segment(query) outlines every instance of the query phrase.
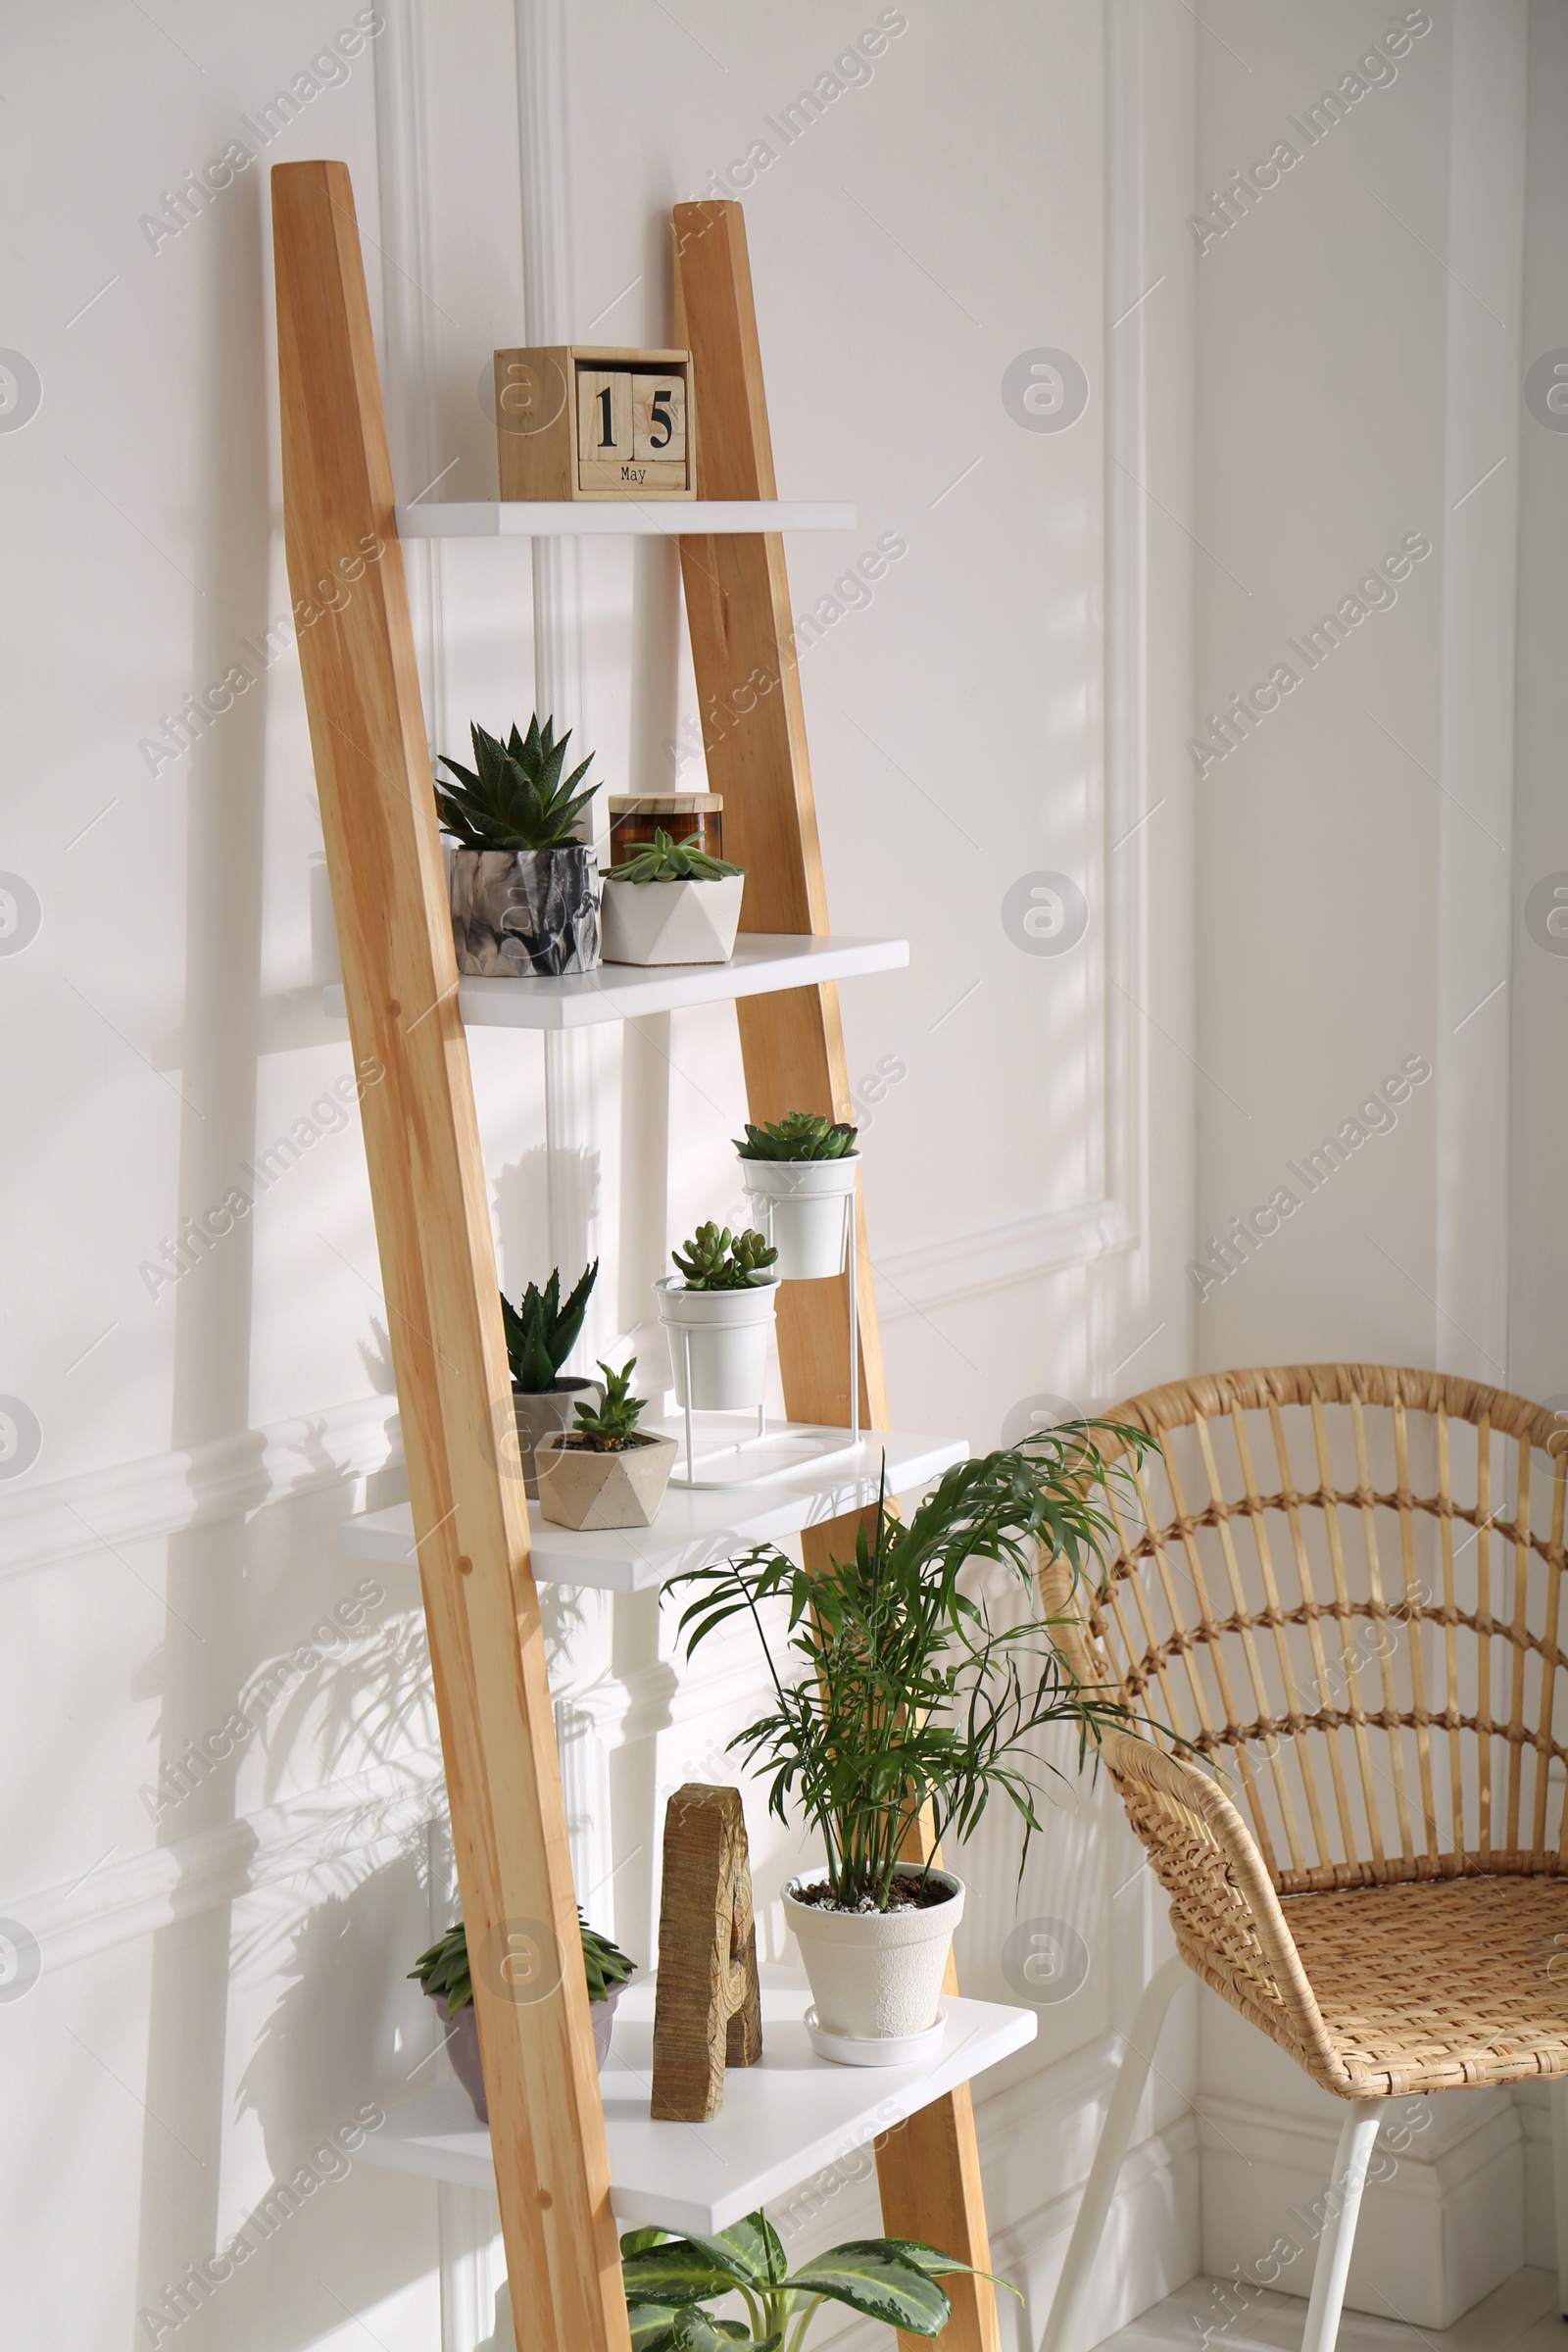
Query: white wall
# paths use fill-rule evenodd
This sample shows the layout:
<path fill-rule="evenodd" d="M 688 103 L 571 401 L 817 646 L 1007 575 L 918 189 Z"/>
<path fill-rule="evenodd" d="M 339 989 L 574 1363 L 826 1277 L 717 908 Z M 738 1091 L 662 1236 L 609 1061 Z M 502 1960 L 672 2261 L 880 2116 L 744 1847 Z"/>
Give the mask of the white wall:
<path fill-rule="evenodd" d="M 1198 215 L 1231 174 L 1291 137 L 1299 159 L 1222 234 L 1198 233 L 1197 737 L 1215 743 L 1208 716 L 1285 661 L 1299 680 L 1235 749 L 1198 760 L 1199 1251 L 1285 1186 L 1298 1204 L 1232 1273 L 1197 1269 L 1193 1350 L 1200 1366 L 1362 1358 L 1449 1368 L 1543 1397 L 1568 1388 L 1560 1338 L 1563 1256 L 1551 1178 L 1559 1113 L 1549 1075 L 1565 966 L 1525 924 L 1530 891 L 1566 859 L 1554 752 L 1560 736 L 1564 440 L 1521 401 L 1526 370 L 1561 339 L 1562 16 L 1515 0 L 1393 12 L 1329 3 L 1211 8 L 1200 51 Z M 1442 2328 L 1525 2258 L 1550 2262 L 1542 2118 L 1499 2093 L 1430 2102 L 1393 2181 L 1370 2199 L 1349 2292 L 1358 2307 Z M 1340 2108 L 1206 1993 L 1200 2033 L 1204 2267 L 1250 2270 L 1329 2160 Z M 1429 1071 L 1399 1110 L 1314 1192 L 1291 1172 L 1409 1056 Z M 1410 533 L 1432 548 L 1315 668 L 1292 649 Z M 1313 146 L 1291 124 L 1401 22 L 1410 44 Z M 1298 2260 L 1277 2282 L 1304 2294 L 1309 2265 Z"/>
<path fill-rule="evenodd" d="M 338 2125 L 400 2094 L 431 2044 L 405 1968 L 450 1911 L 415 1573 L 362 1580 L 333 1546 L 339 1518 L 395 1488 L 377 1273 L 344 1030 L 321 1015 L 310 956 L 311 863 L 319 847 L 295 654 L 268 623 L 284 611 L 265 172 L 273 160 L 341 155 L 353 172 L 403 494 L 485 495 L 495 465 L 477 383 L 492 346 L 531 331 L 662 340 L 670 329 L 666 215 L 878 19 L 877 8 L 731 6 L 405 0 L 235 179 L 172 236 L 141 222 L 309 66 L 356 13 L 298 1 L 119 13 L 76 3 L 13 22 L 4 173 L 17 243 L 5 338 L 38 371 L 43 405 L 0 439 L 10 728 L 5 866 L 26 885 L 0 975 L 11 1106 L 2 1390 L 21 1435 L 0 1501 L 7 1800 L 0 1914 L 35 1984 L 0 2003 L 7 2322 L 27 2340 L 230 2346 L 471 2344 L 495 2279 L 487 2220 L 466 2201 L 352 2163 L 181 2327 L 137 2323 Z M 781 488 L 858 501 L 854 538 L 791 545 L 796 612 L 817 611 L 860 550 L 895 532 L 908 550 L 802 662 L 834 921 L 911 938 L 911 971 L 843 992 L 895 1414 L 985 1444 L 1039 1396 L 1100 1399 L 1181 1369 L 1190 1349 L 1192 1037 L 1189 538 L 1193 253 L 1185 243 L 1196 31 L 1184 11 L 995 5 L 962 14 L 922 8 L 746 196 Z M 592 1247 L 605 1254 L 591 1342 L 647 1345 L 645 1285 L 698 1214 L 730 1209 L 741 1078 L 731 1014 L 676 1017 L 667 1059 L 605 1034 L 552 1068 L 530 1045 L 478 1036 L 472 1055 L 507 1282 Z M 528 710 L 537 678 L 614 785 L 660 777 L 690 734 L 674 578 L 662 552 L 590 547 L 577 564 L 506 544 L 416 553 L 409 564 L 432 744 Z M 986 1833 L 960 1962 L 981 1990 L 1017 1917 L 1065 1919 L 1097 1965 L 980 2105 L 999 2260 L 1030 2289 L 1034 2333 L 1132 1995 L 1164 1932 L 1105 1790 L 1067 1793 L 1014 1908 L 1009 1840 Z M 722 1777 L 751 1660 L 678 1667 L 653 1602 L 549 1604 L 574 1855 L 596 1918 L 650 1960 L 662 1792 L 693 1773 Z M 1122 2208 L 1103 2326 L 1178 2283 L 1198 2259 L 1188 2023 L 1173 2041 Z M 224 1241 L 176 1282 L 157 1275 L 165 1244 L 281 1134 L 322 1132 Z M 1067 432 L 1025 430 L 1002 401 L 1008 365 L 1041 347 L 1074 355 L 1090 399 Z M 1025 954 L 1002 921 L 1008 887 L 1043 870 L 1076 882 L 1090 920 L 1069 954 Z M 159 1773 L 242 1706 L 262 1724 L 228 1767 L 158 1809 Z M 239 662 L 258 676 L 185 753 L 165 717 Z M 869 2224 L 867 2190 L 826 2183 L 815 2233 Z M 794 1856 L 752 1811 L 761 1914 Z"/>

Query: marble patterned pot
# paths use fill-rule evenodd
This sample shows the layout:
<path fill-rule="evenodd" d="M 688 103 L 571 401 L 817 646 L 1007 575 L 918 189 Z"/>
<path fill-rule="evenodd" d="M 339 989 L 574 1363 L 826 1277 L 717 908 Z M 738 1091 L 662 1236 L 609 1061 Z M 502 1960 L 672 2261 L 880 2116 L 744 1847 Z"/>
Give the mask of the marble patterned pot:
<path fill-rule="evenodd" d="M 592 845 L 570 844 L 554 850 L 516 852 L 460 849 L 450 852 L 449 893 L 460 973 L 476 976 L 552 976 L 597 969 L 601 961 L 597 857 Z"/>

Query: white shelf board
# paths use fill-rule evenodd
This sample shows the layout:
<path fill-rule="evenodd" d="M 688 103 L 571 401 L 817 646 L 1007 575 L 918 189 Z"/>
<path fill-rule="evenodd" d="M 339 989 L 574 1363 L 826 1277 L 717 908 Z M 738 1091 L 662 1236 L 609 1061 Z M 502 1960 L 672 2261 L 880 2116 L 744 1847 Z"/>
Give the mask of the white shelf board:
<path fill-rule="evenodd" d="M 841 1452 L 831 1461 L 807 1460 L 750 1485 L 692 1492 L 670 1485 L 652 1528 L 586 1532 L 566 1530 L 544 1519 L 536 1501 L 528 1504 L 532 1570 L 537 1581 L 611 1591 L 650 1590 L 681 1571 L 732 1556 L 755 1543 L 778 1540 L 876 1502 L 885 1451 L 888 1494 L 910 1494 L 968 1456 L 966 1441 L 876 1431 L 862 1434 L 857 1453 Z M 339 1547 L 358 1557 L 405 1566 L 416 1557 L 411 1504 L 406 1503 L 340 1522 Z M 745 1436 L 756 1425 L 737 1416 L 699 1415 L 699 1449 L 725 1437 Z M 795 1430 L 807 1444 L 823 1435 L 810 1425 L 778 1424 L 768 1434 L 775 1439 Z M 646 1426 L 679 1437 L 681 1425 L 672 1420 Z"/>
<path fill-rule="evenodd" d="M 785 1971 L 763 1970 L 763 2051 L 757 2067 L 726 2071 L 723 2110 L 702 2125 L 653 2121 L 650 2114 L 654 1981 L 635 1983 L 621 1999 L 601 2082 L 610 2158 L 612 2206 L 620 2224 L 711 2235 L 867 2144 L 896 2124 L 1034 2039 L 1036 2012 L 953 1996 L 938 2056 L 915 2065 L 875 2069 L 842 2066 L 814 2056 L 802 2019 L 809 1997 L 803 1985 L 776 1982 Z M 392 2111 L 359 2153 L 366 2163 L 481 2188 L 495 2187 L 490 2141 L 460 2084 L 450 2078 Z"/>
<path fill-rule="evenodd" d="M 464 978 L 459 985 L 459 1008 L 466 1026 L 494 1026 L 545 1031 L 572 1030 L 614 1020 L 633 1019 L 685 1006 L 770 993 L 906 967 L 909 957 L 907 941 L 823 935 L 742 933 L 729 963 L 645 967 L 608 963 L 591 972 L 559 976 Z M 340 1018 L 345 1009 L 343 986 L 335 983 L 323 992 L 323 1010 Z"/>
<path fill-rule="evenodd" d="M 399 505 L 395 511 L 399 539 L 578 535 L 688 535 L 850 530 L 857 526 L 857 509 L 852 502 L 616 501 L 482 501 Z"/>

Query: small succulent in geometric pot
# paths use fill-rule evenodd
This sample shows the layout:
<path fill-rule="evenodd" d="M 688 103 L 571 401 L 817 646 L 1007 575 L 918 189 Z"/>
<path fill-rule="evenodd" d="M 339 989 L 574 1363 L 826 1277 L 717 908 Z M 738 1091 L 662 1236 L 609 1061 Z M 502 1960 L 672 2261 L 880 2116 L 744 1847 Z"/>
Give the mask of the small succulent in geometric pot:
<path fill-rule="evenodd" d="M 608 869 L 602 899 L 603 949 L 605 960 L 640 966 L 729 961 L 741 913 L 746 870 L 706 853 L 697 834 L 677 844 L 670 834 L 659 827 L 653 844 L 625 862 Z"/>
<path fill-rule="evenodd" d="M 758 1410 L 765 1396 L 768 1338 L 773 1324 L 778 1275 L 774 1269 L 778 1253 L 760 1232 L 748 1229 L 734 1235 L 710 1219 L 671 1257 L 678 1272 L 655 1284 L 661 1322 L 666 1327 L 678 1407 L 688 1403 L 698 1410 Z"/>
<path fill-rule="evenodd" d="M 643 1527 L 653 1524 L 676 1456 L 673 1438 L 638 1430 L 636 1424 L 648 1401 L 628 1394 L 635 1357 L 617 1371 L 602 1361 L 607 1387 L 600 1406 L 577 1404 L 574 1427 L 543 1438 L 537 1448 L 540 1507 L 545 1519 L 575 1530 Z"/>
<path fill-rule="evenodd" d="M 782 1280 L 820 1279 L 840 1274 L 844 1266 L 858 1165 L 856 1127 L 797 1109 L 775 1124 L 747 1124 L 746 1141 L 736 1140 L 743 1185 L 755 1214 L 778 1250 L 778 1271 Z"/>
<path fill-rule="evenodd" d="M 461 1920 L 417 1959 L 409 1975 L 427 1995 L 444 2003 L 443 2017 L 450 2024 L 445 2044 L 456 2074 L 470 2097 L 479 2123 L 488 2124 L 488 2118 L 465 1924 Z M 626 1983 L 636 1971 L 636 1964 L 584 1922 L 578 1909 L 580 1939 L 598 2063 L 602 2070 L 609 2048 L 614 2007 Z"/>
<path fill-rule="evenodd" d="M 560 1270 L 553 1270 L 543 1291 L 530 1282 L 516 1310 L 502 1294 L 502 1313 L 513 1382 L 513 1401 L 526 1494 L 532 1498 L 538 1495 L 536 1453 L 541 1439 L 569 1425 L 577 1405 L 603 1401 L 602 1385 L 593 1379 L 564 1376 L 561 1368 L 578 1339 L 599 1268 L 597 1258 L 584 1272 L 563 1305 L 560 1297 Z"/>
<path fill-rule="evenodd" d="M 557 975 L 597 969 L 600 954 L 597 858 L 594 847 L 575 838 L 576 823 L 598 786 L 575 790 L 592 762 L 592 754 L 568 775 L 562 774 L 569 732 L 556 740 L 553 718 L 541 726 L 535 714 L 524 738 L 514 724 L 505 744 L 474 723 L 470 727 L 475 764 L 472 769 L 441 755 L 449 779 L 434 782 L 441 827 L 455 839 L 450 877 L 450 901 L 460 973 L 480 976 Z"/>

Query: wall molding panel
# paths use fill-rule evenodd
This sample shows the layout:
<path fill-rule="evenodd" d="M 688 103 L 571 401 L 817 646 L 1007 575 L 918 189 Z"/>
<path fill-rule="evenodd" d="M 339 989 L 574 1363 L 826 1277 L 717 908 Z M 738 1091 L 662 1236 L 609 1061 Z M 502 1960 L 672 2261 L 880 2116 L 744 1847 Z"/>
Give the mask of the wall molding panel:
<path fill-rule="evenodd" d="M 380 1468 L 389 1456 L 389 1426 L 396 1413 L 396 1397 L 376 1394 L 206 1443 L 24 1490 L 0 1499 L 0 1579 L 59 1566 L 111 1547 L 150 1542 L 332 1490 Z"/>

